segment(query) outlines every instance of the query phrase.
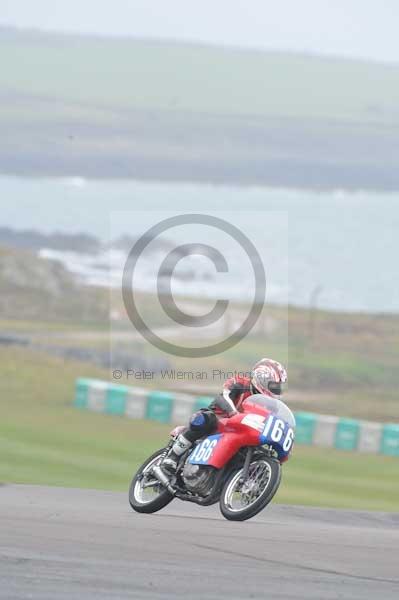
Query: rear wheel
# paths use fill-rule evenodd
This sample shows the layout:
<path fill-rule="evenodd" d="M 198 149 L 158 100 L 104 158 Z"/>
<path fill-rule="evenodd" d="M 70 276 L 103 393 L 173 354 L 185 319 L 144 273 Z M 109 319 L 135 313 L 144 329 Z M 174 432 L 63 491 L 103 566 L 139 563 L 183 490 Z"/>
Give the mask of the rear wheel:
<path fill-rule="evenodd" d="M 160 463 L 166 454 L 166 449 L 161 449 L 156 452 L 146 460 L 142 466 L 138 470 L 131 483 L 129 491 L 129 502 L 131 506 L 136 512 L 143 513 L 153 513 L 161 509 L 171 502 L 173 495 L 169 493 L 151 473 L 152 467 Z"/>
<path fill-rule="evenodd" d="M 271 501 L 278 489 L 281 479 L 281 465 L 277 460 L 265 456 L 251 462 L 245 483 L 241 481 L 243 469 L 234 470 L 228 478 L 223 488 L 220 498 L 220 509 L 224 517 L 229 520 L 242 521 L 249 519 L 257 514 Z"/>

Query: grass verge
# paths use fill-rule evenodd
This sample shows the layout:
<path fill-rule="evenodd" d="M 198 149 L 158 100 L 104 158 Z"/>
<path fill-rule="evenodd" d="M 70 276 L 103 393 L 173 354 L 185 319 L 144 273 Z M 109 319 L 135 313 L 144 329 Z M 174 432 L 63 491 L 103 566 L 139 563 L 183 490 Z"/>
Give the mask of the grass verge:
<path fill-rule="evenodd" d="M 0 481 L 119 490 L 127 490 L 132 474 L 140 463 L 155 449 L 162 446 L 167 439 L 170 426 L 147 421 L 136 421 L 76 410 L 72 405 L 74 381 L 79 375 L 106 378 L 106 372 L 88 366 L 84 370 L 81 364 L 50 357 L 24 349 L 0 349 L 1 376 L 0 381 Z M 354 454 L 306 447 L 297 447 L 291 460 L 284 468 L 283 482 L 277 497 L 276 502 L 357 509 L 384 510 L 399 510 L 398 459 L 387 457 Z"/>

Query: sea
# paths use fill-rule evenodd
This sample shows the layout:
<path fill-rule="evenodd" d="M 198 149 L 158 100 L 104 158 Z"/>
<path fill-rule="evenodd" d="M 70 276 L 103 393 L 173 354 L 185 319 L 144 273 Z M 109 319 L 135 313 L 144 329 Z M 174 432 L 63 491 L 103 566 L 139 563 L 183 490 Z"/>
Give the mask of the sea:
<path fill-rule="evenodd" d="M 45 233 L 88 233 L 101 240 L 101 249 L 94 255 L 73 250 L 59 251 L 44 247 L 40 250 L 41 256 L 57 259 L 89 285 L 120 286 L 130 249 L 119 242 L 124 235 L 136 241 L 147 235 L 147 247 L 137 264 L 134 283 L 138 289 L 153 290 L 160 266 L 174 247 L 179 247 L 180 259 L 174 266 L 172 292 L 187 296 L 228 297 L 242 299 L 250 298 L 261 275 L 256 273 L 259 256 L 266 275 L 266 299 L 271 303 L 311 306 L 339 311 L 380 313 L 399 312 L 399 193 L 343 190 L 322 191 L 259 187 L 238 187 L 197 183 L 153 182 L 130 180 L 87 180 L 79 176 L 64 178 L 39 178 L 0 176 L 0 225 L 19 230 L 36 230 Z M 191 243 L 191 256 L 180 247 Z M 169 221 L 186 214 L 186 222 Z M 193 214 L 199 215 L 197 224 L 189 221 Z M 164 232 L 158 232 L 162 221 Z"/>

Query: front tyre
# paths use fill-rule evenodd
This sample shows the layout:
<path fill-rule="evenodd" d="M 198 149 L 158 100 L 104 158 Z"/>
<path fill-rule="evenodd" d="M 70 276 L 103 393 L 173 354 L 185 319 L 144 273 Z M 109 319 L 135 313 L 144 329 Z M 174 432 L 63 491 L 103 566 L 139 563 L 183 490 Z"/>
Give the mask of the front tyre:
<path fill-rule="evenodd" d="M 229 520 L 236 521 L 243 521 L 253 517 L 261 511 L 273 498 L 280 484 L 281 478 L 281 464 L 275 459 L 265 456 L 251 462 L 246 481 L 242 484 L 241 479 L 243 468 L 237 469 L 233 471 L 225 482 L 220 498 L 220 509 L 224 517 Z"/>
<path fill-rule="evenodd" d="M 156 452 L 146 460 L 137 472 L 132 481 L 129 490 L 129 502 L 134 511 L 141 513 L 153 513 L 163 508 L 170 503 L 173 497 L 151 474 L 152 467 L 160 463 L 166 454 L 166 449 L 161 449 Z"/>

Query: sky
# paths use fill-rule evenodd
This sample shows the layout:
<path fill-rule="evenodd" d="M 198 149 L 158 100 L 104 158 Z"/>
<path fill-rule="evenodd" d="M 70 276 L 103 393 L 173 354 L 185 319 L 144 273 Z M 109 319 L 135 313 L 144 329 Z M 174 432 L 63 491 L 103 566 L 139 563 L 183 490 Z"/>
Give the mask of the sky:
<path fill-rule="evenodd" d="M 145 0 L 53 0 L 0 0 L 0 25 L 70 32 L 91 33 L 108 35 L 158 38 L 200 42 L 233 46 L 301 52 L 399 63 L 399 0 L 176 0 L 161 0 L 149 2 Z"/>

